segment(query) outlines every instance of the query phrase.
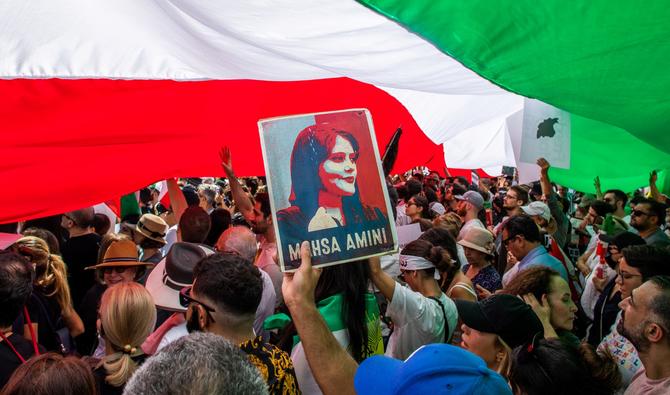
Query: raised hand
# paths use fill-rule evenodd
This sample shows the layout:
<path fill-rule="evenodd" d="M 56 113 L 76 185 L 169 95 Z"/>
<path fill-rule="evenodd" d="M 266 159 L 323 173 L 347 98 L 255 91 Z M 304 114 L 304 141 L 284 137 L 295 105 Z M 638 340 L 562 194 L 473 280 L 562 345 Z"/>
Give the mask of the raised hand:
<path fill-rule="evenodd" d="M 536 163 L 540 167 L 541 171 L 546 172 L 550 167 L 550 165 L 548 161 L 544 158 L 539 158 Z"/>
<path fill-rule="evenodd" d="M 232 173 L 233 175 L 232 159 L 231 155 L 230 148 L 226 146 L 227 147 L 222 147 L 219 152 L 219 156 L 221 161 L 221 166 L 229 177 Z"/>

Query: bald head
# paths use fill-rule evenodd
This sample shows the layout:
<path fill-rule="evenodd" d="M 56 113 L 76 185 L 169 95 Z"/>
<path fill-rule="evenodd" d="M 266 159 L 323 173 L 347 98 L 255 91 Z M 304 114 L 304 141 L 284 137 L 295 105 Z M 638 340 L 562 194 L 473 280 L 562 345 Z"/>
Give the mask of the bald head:
<path fill-rule="evenodd" d="M 257 251 L 257 243 L 255 234 L 247 227 L 243 226 L 235 226 L 228 229 L 222 233 L 216 244 L 217 250 L 221 252 L 233 252 L 238 254 L 251 262 L 254 262 Z"/>

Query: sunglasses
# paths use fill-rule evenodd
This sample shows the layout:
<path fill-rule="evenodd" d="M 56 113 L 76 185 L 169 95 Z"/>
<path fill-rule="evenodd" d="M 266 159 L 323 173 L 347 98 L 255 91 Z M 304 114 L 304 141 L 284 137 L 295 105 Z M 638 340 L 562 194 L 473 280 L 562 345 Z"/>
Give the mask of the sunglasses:
<path fill-rule="evenodd" d="M 217 311 L 206 304 L 191 297 L 191 293 L 192 287 L 185 287 L 180 291 L 179 296 L 179 302 L 182 307 L 188 308 L 190 304 L 195 303 L 201 305 L 206 311 L 210 318 L 213 323 L 214 320 L 210 313 L 213 313 Z"/>
<path fill-rule="evenodd" d="M 116 274 L 121 274 L 123 273 L 131 267 L 125 266 L 119 266 L 117 267 L 106 267 L 102 268 L 103 273 L 106 274 L 110 274 L 113 272 L 118 273 Z"/>
<path fill-rule="evenodd" d="M 647 213 L 643 211 L 635 209 L 636 210 L 632 210 L 631 215 L 634 216 L 649 216 L 649 213 Z"/>

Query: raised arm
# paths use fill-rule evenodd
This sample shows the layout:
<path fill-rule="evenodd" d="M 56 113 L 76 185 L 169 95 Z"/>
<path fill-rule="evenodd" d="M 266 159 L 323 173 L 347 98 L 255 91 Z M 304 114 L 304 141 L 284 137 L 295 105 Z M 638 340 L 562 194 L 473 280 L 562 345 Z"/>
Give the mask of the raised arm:
<path fill-rule="evenodd" d="M 665 203 L 665 199 L 663 197 L 656 184 L 658 176 L 656 170 L 655 170 L 650 173 L 649 182 L 651 197 L 652 199 L 662 203 Z"/>
<path fill-rule="evenodd" d="M 396 281 L 383 271 L 381 267 L 381 262 L 379 257 L 373 257 L 369 259 L 370 274 L 372 281 L 382 294 L 390 302 L 392 299 L 396 284 Z"/>
<path fill-rule="evenodd" d="M 187 203 L 184 195 L 179 186 L 176 178 L 171 178 L 166 181 L 168 191 L 168 195 L 170 199 L 170 204 L 176 221 L 179 222 L 181 216 L 187 207 Z"/>
<path fill-rule="evenodd" d="M 544 158 L 538 158 L 537 163 L 540 168 L 540 182 L 543 195 L 548 199 L 553 191 L 549 177 L 548 173 L 550 166 L 549 162 Z"/>
<path fill-rule="evenodd" d="M 235 206 L 246 218 L 253 217 L 254 213 L 253 210 L 254 208 L 250 198 L 244 191 L 235 174 L 232 165 L 232 159 L 229 147 L 222 147 L 220 153 L 221 165 L 228 179 Z"/>
<path fill-rule="evenodd" d="M 354 385 L 354 377 L 358 365 L 345 349 L 340 345 L 331 332 L 316 307 L 314 297 L 315 289 L 321 270 L 311 268 L 311 255 L 308 242 L 303 242 L 301 246 L 301 265 L 295 273 L 285 273 L 282 288 L 284 301 L 290 312 L 304 350 L 308 363 L 317 383 L 324 394 L 355 394 Z"/>
<path fill-rule="evenodd" d="M 602 200 L 604 195 L 603 195 L 600 181 L 599 176 L 596 176 L 594 180 L 594 186 L 597 200 Z"/>

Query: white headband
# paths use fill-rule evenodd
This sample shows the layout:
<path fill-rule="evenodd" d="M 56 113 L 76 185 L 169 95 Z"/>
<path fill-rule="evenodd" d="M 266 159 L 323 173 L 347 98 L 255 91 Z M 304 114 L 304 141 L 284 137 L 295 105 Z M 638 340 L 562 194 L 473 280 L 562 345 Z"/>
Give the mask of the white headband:
<path fill-rule="evenodd" d="M 440 279 L 440 274 L 433 263 L 424 258 L 416 256 L 411 255 L 407 255 L 399 254 L 399 263 L 400 269 L 405 270 L 413 271 L 425 269 L 436 269 L 434 274 L 434 278 L 438 280 Z"/>

